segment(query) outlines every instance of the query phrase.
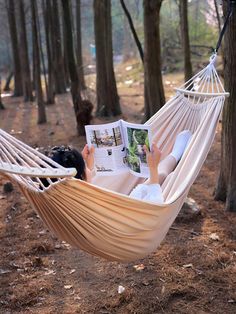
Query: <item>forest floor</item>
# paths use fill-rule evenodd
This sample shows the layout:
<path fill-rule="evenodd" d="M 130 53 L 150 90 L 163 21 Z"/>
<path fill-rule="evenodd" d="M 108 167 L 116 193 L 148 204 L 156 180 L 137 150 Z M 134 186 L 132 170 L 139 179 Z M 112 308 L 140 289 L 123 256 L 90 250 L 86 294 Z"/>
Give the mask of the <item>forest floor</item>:
<path fill-rule="evenodd" d="M 214 201 L 212 196 L 220 163 L 220 124 L 215 141 L 207 159 L 196 181 L 190 191 L 189 196 L 195 200 L 200 210 L 199 215 L 180 214 L 160 247 L 152 254 L 141 260 L 124 264 L 108 262 L 75 249 L 57 239 L 46 229 L 43 223 L 29 205 L 16 186 L 12 192 L 4 193 L 2 185 L 8 181 L 0 177 L 0 313 L 46 313 L 50 314 L 73 313 L 88 313 L 103 314 L 118 313 L 122 314 L 183 313 L 199 314 L 208 313 L 236 313 L 236 215 L 224 212 L 224 204 Z M 24 104 L 21 98 L 2 98 L 7 110 L 0 111 L 0 127 L 33 147 L 46 147 L 62 144 L 71 144 L 82 149 L 86 138 L 77 136 L 74 115 L 69 93 L 57 97 L 57 104 L 47 107 L 48 124 L 37 125 L 37 107 L 29 103 Z M 139 81 L 127 78 L 127 82 L 122 84 L 122 75 L 127 75 L 127 69 L 120 74 L 119 92 L 122 104 L 123 118 L 133 122 L 140 122 L 142 115 L 142 86 Z M 179 83 L 181 75 L 164 76 L 165 89 L 169 97 L 174 86 Z M 122 294 L 117 293 L 120 285 L 126 288 Z M 109 121 L 94 119 L 94 124 Z"/>

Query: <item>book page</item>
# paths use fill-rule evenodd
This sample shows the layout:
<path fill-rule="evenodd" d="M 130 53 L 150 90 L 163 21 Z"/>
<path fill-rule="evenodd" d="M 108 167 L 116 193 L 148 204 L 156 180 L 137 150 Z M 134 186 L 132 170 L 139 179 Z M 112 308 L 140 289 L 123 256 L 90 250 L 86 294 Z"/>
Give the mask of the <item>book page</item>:
<path fill-rule="evenodd" d="M 149 177 L 149 168 L 147 164 L 146 157 L 146 153 L 144 149 L 145 144 L 149 149 L 152 142 L 150 126 L 146 125 L 136 124 L 129 123 L 122 120 L 123 133 L 126 149 L 126 161 L 131 173 L 137 176 L 142 177 Z"/>
<path fill-rule="evenodd" d="M 102 175 L 106 175 L 117 174 L 127 170 L 126 159 L 125 160 L 126 153 L 123 135 L 122 133 L 120 120 L 117 122 L 99 125 L 91 125 L 85 126 L 86 136 L 87 142 L 89 146 L 93 145 L 95 148 L 95 152 L 94 157 L 95 161 L 94 164 L 97 174 Z"/>

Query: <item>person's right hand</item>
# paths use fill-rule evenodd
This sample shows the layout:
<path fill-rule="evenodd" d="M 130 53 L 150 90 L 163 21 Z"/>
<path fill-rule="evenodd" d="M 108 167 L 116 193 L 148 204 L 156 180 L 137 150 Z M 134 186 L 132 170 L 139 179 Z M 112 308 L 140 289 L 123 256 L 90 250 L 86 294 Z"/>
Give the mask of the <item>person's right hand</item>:
<path fill-rule="evenodd" d="M 146 154 L 146 158 L 148 166 L 151 169 L 157 169 L 158 165 L 160 161 L 161 156 L 161 152 L 157 146 L 157 145 L 153 143 L 151 147 L 151 152 L 145 145 L 144 147 Z"/>
<path fill-rule="evenodd" d="M 95 149 L 93 145 L 89 148 L 88 144 L 86 144 L 81 153 L 89 170 L 93 170 L 94 166 L 94 155 Z"/>

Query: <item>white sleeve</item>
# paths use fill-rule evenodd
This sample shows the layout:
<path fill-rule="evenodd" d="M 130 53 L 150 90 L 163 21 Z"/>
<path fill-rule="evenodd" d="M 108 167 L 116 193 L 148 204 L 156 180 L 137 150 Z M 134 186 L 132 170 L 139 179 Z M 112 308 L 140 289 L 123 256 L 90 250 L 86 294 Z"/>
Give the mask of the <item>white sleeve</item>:
<path fill-rule="evenodd" d="M 140 184 L 136 186 L 130 194 L 129 196 L 132 198 L 150 201 L 160 203 L 164 203 L 164 201 L 161 188 L 159 184 Z"/>

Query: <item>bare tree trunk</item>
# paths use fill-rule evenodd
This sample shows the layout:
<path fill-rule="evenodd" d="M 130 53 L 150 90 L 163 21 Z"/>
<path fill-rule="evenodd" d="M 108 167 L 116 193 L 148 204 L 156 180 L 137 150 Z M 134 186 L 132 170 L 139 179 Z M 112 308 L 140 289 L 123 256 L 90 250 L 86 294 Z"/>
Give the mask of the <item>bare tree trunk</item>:
<path fill-rule="evenodd" d="M 63 10 L 63 14 L 65 27 L 65 32 L 66 44 L 68 59 L 68 67 L 70 75 L 71 85 L 71 92 L 77 124 L 78 135 L 85 135 L 84 125 L 89 124 L 91 118 L 92 104 L 87 101 L 82 101 L 80 93 L 79 82 L 79 76 L 78 76 L 76 64 L 74 56 L 74 49 L 72 31 L 72 26 L 71 22 L 70 11 L 69 0 L 61 0 Z"/>
<path fill-rule="evenodd" d="M 96 61 L 97 77 L 96 81 L 97 101 L 97 115 L 102 116 L 106 116 L 119 115 L 121 112 L 118 95 L 117 91 L 113 65 L 112 38 L 111 10 L 110 0 L 94 0 L 94 28 L 95 34 L 96 56 Z"/>
<path fill-rule="evenodd" d="M 5 108 L 2 102 L 1 93 L 1 77 L 0 80 L 0 110 L 4 110 Z"/>
<path fill-rule="evenodd" d="M 47 56 L 48 64 L 47 62 L 48 78 L 48 85 L 47 100 L 47 104 L 54 104 L 55 102 L 55 96 L 54 79 L 54 75 L 53 68 L 52 63 L 53 65 L 52 54 L 52 50 L 51 43 L 52 45 L 51 30 L 51 21 L 50 17 L 51 13 L 51 6 L 50 1 L 46 0 L 45 4 L 45 0 L 42 0 L 42 5 L 44 18 L 45 34 L 46 44 Z"/>
<path fill-rule="evenodd" d="M 21 73 L 21 67 L 19 53 L 19 46 L 18 42 L 17 31 L 15 13 L 15 7 L 14 0 L 7 0 L 6 2 L 7 8 L 9 27 L 11 40 L 12 48 L 13 61 L 14 73 L 14 96 L 22 96 L 23 94 L 22 82 Z"/>
<path fill-rule="evenodd" d="M 26 31 L 25 16 L 24 4 L 24 0 L 21 0 L 16 3 L 18 3 L 19 13 L 19 18 L 20 48 L 21 63 L 22 77 L 23 89 L 24 101 L 33 101 L 33 99 L 30 69 L 28 51 L 27 35 Z"/>
<path fill-rule="evenodd" d="M 144 11 L 144 63 L 145 85 L 145 120 L 149 119 L 155 113 L 164 105 L 165 101 L 163 83 L 162 81 L 161 64 L 160 32 L 159 28 L 160 18 L 160 12 L 162 0 L 154 0 L 152 1 L 146 0 L 143 1 Z"/>
<path fill-rule="evenodd" d="M 3 91 L 10 91 L 10 83 L 13 77 L 14 73 L 12 72 L 10 72 L 6 80 L 5 87 L 4 85 Z"/>
<path fill-rule="evenodd" d="M 184 63 L 185 77 L 185 81 L 188 81 L 192 76 L 192 69 L 191 58 L 190 45 L 188 29 L 188 1 L 186 0 L 180 0 L 179 3 L 180 22 L 181 34 L 181 38 L 183 47 L 184 57 Z"/>
<path fill-rule="evenodd" d="M 58 10 L 58 4 L 57 0 L 52 0 L 52 32 L 51 34 L 53 42 L 53 56 L 55 84 L 55 92 L 58 94 L 65 93 L 66 91 L 65 75 L 64 66 L 64 62 L 62 52 L 62 44 L 60 28 L 60 18 Z M 57 70 L 60 69 L 59 71 Z"/>
<path fill-rule="evenodd" d="M 236 63 L 235 55 L 236 43 L 236 12 L 234 11 L 225 34 L 224 51 L 224 69 L 225 89 L 230 92 L 230 97 L 228 98 L 224 107 L 222 126 L 223 124 L 222 135 L 221 158 L 221 165 L 220 174 L 216 188 L 215 199 L 218 200 L 226 200 L 226 211 L 236 212 L 236 162 L 235 164 L 236 156 L 236 123 L 235 125 L 236 117 Z M 228 10 L 226 1 L 224 1 L 223 10 L 226 17 L 226 11 Z"/>
<path fill-rule="evenodd" d="M 35 80 L 36 88 L 36 94 L 38 109 L 38 124 L 41 124 L 46 122 L 46 114 L 45 107 L 43 99 L 43 94 L 41 82 L 41 73 L 39 47 L 39 42 L 37 24 L 37 3 L 35 0 L 31 0 L 32 23 L 32 28 L 33 46 L 35 62 L 35 76 L 36 82 Z"/>
<path fill-rule="evenodd" d="M 143 64 L 144 62 L 144 55 L 142 46 L 137 34 L 133 23 L 132 18 L 125 4 L 124 0 L 120 0 L 121 5 L 124 11 L 129 23 L 130 27 L 132 33 L 136 44 L 139 52 L 140 57 L 142 61 Z"/>
<path fill-rule="evenodd" d="M 82 53 L 82 47 L 81 42 L 82 44 L 81 31 L 81 2 L 82 1 L 78 0 L 76 2 L 76 32 L 77 50 L 77 62 L 79 79 L 80 83 L 80 87 L 82 90 L 86 88 L 84 76 L 83 64 Z"/>

